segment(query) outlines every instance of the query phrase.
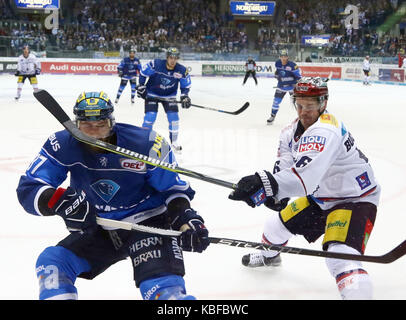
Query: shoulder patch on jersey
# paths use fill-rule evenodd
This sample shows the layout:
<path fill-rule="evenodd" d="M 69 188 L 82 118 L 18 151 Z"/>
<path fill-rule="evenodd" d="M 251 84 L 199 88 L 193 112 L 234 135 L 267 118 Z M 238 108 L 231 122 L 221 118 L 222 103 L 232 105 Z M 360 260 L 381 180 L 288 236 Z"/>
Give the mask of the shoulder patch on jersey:
<path fill-rule="evenodd" d="M 158 134 L 156 134 L 154 141 L 154 143 L 152 147 L 152 150 L 155 151 L 159 159 L 160 157 L 161 159 L 161 149 L 162 147 L 163 137 Z"/>
<path fill-rule="evenodd" d="M 344 124 L 342 124 L 341 131 L 342 136 L 346 136 L 344 135 L 348 132 L 347 131 L 345 127 Z"/>
<path fill-rule="evenodd" d="M 168 143 L 165 138 L 154 131 L 151 131 L 150 134 L 149 138 L 150 144 L 152 141 L 152 146 L 149 151 L 149 156 L 155 159 L 157 159 L 161 160 L 166 159 L 170 151 L 170 147 Z"/>
<path fill-rule="evenodd" d="M 320 122 L 323 123 L 330 124 L 336 127 L 337 128 L 339 127 L 337 119 L 332 115 L 330 114 L 322 114 L 320 117 Z"/>

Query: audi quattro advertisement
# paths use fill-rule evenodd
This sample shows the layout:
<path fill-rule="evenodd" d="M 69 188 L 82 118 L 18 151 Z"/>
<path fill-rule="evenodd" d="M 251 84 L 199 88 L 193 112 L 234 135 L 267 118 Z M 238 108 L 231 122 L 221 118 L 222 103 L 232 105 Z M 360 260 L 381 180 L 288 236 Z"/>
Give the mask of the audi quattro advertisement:
<path fill-rule="evenodd" d="M 42 73 L 63 74 L 116 74 L 117 72 L 117 67 L 119 62 L 58 62 L 43 61 L 41 64 Z"/>

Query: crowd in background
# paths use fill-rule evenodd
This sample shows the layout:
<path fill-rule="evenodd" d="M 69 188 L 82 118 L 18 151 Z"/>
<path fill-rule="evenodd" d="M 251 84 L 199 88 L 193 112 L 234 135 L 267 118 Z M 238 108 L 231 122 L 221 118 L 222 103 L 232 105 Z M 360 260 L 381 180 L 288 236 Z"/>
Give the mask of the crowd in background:
<path fill-rule="evenodd" d="M 12 26 L 0 27 L 0 35 L 12 36 L 11 45 L 17 51 L 25 42 L 43 50 L 50 44 L 62 50 L 87 51 L 128 51 L 131 47 L 139 51 L 157 52 L 171 45 L 176 45 L 184 52 L 237 53 L 246 53 L 249 47 L 248 37 L 243 24 L 237 22 L 228 13 L 220 14 L 219 0 L 141 0 L 137 1 L 125 0 L 116 1 L 110 0 L 67 1 L 64 10 L 60 13 L 59 28 L 55 34 L 39 29 L 37 25 L 28 24 L 24 26 L 20 24 L 17 29 Z M 316 34 L 327 34 L 331 37 L 325 53 L 332 55 L 346 56 L 351 55 L 361 55 L 368 51 L 371 55 L 394 56 L 401 48 L 405 48 L 406 39 L 404 34 L 396 38 L 387 35 L 379 36 L 376 30 L 399 5 L 399 0 L 356 0 L 314 1 L 286 0 L 278 3 L 275 19 L 269 23 L 263 23 L 258 33 L 258 38 L 254 46 L 262 55 L 267 55 L 286 45 L 301 42 L 301 35 Z M 349 4 L 355 4 L 359 11 L 359 28 L 355 29 L 345 23 L 344 9 Z M 25 20 L 24 14 L 16 16 L 7 0 L 0 0 L 0 9 L 3 18 Z"/>
<path fill-rule="evenodd" d="M 300 43 L 302 35 L 329 35 L 330 37 L 325 54 L 336 56 L 354 56 L 368 54 L 380 56 L 393 56 L 406 47 L 406 38 L 404 33 L 397 37 L 392 37 L 388 35 L 378 36 L 377 28 L 384 23 L 389 16 L 394 13 L 400 4 L 399 0 L 360 0 L 352 1 L 346 0 L 324 1 L 312 1 L 286 0 L 283 18 L 278 22 L 279 28 L 268 28 L 260 30 L 257 48 L 263 55 L 283 43 Z M 358 11 L 358 29 L 353 28 L 353 24 L 346 24 L 345 8 L 349 4 L 356 6 Z"/>

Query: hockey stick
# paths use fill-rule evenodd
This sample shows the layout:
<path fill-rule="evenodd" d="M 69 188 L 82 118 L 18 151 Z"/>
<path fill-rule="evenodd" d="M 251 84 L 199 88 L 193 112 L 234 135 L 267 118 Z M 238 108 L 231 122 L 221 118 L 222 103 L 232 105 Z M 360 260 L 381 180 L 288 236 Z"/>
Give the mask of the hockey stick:
<path fill-rule="evenodd" d="M 86 144 L 100 148 L 107 151 L 157 167 L 191 177 L 197 179 L 232 189 L 236 190 L 236 184 L 207 176 L 203 174 L 179 167 L 174 163 L 168 163 L 137 152 L 126 149 L 88 136 L 78 129 L 74 122 L 71 121 L 69 117 L 55 99 L 45 90 L 39 90 L 34 93 L 34 97 L 57 119 L 74 138 Z"/>
<path fill-rule="evenodd" d="M 204 106 L 193 104 L 191 104 L 191 106 L 208 110 L 213 111 L 222 112 L 220 113 L 225 113 L 233 115 L 237 115 L 241 113 L 246 110 L 249 106 L 250 105 L 249 102 L 246 102 L 241 108 L 233 112 L 224 110 L 222 109 L 218 109 Z M 162 102 L 169 102 L 182 103 L 182 101 L 175 100 L 171 99 L 159 98 L 154 98 L 150 100 Z"/>
<path fill-rule="evenodd" d="M 153 234 L 157 234 L 167 236 L 178 236 L 182 233 L 180 231 L 165 229 L 163 229 L 136 224 L 127 222 L 108 219 L 97 217 L 96 216 L 96 221 L 98 225 L 103 226 L 110 228 L 117 228 L 127 230 L 131 230 L 149 233 Z"/>
<path fill-rule="evenodd" d="M 204 109 L 206 110 L 215 111 L 219 112 L 233 115 L 237 115 L 241 113 L 246 110 L 249 106 L 249 102 L 246 102 L 241 108 L 233 112 L 229 111 L 225 111 L 225 110 L 208 107 L 198 105 L 194 104 L 191 104 L 191 106 Z M 181 101 L 176 101 L 177 103 L 181 103 Z"/>
<path fill-rule="evenodd" d="M 387 264 L 393 262 L 406 254 L 406 240 L 389 252 L 380 256 L 372 256 L 323 251 L 277 245 L 267 244 L 224 238 L 208 237 L 210 243 L 216 244 L 220 244 L 247 249 L 253 249 L 270 251 L 271 250 L 283 253 L 297 254 L 301 255 L 348 260 L 352 260 Z M 127 222 L 97 218 L 97 223 L 100 225 L 128 230 L 133 230 L 170 236 L 178 236 L 182 233 L 179 231 L 161 229 L 143 226 Z"/>
<path fill-rule="evenodd" d="M 398 259 L 406 254 L 406 240 L 404 241 L 395 248 L 387 253 L 380 256 L 372 256 L 342 253 L 336 252 L 322 251 L 278 245 L 271 245 L 260 243 L 238 240 L 222 238 L 215 238 L 209 237 L 211 243 L 222 244 L 235 247 L 263 250 L 269 251 L 272 250 L 283 253 L 287 253 L 328 258 L 332 258 L 346 260 L 352 260 L 379 263 L 390 263 Z"/>

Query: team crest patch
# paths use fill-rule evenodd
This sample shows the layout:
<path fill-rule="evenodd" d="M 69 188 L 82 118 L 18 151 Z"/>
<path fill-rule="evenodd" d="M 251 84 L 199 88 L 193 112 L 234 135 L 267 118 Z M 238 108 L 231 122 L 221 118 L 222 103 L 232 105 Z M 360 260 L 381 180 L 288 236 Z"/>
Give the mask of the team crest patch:
<path fill-rule="evenodd" d="M 338 128 L 338 122 L 336 118 L 333 115 L 329 114 L 322 114 L 319 118 L 321 123 L 323 123 L 330 124 Z"/>
<path fill-rule="evenodd" d="M 312 151 L 323 152 L 326 141 L 326 138 L 321 136 L 306 136 L 301 138 L 300 144 L 298 150 L 299 154 L 301 152 Z"/>
<path fill-rule="evenodd" d="M 104 201 L 108 204 L 120 188 L 118 184 L 111 180 L 106 180 L 102 179 L 104 180 L 99 180 L 91 185 L 91 187 L 96 194 Z"/>
<path fill-rule="evenodd" d="M 356 177 L 356 179 L 358 183 L 362 190 L 366 188 L 371 185 L 370 179 L 369 178 L 367 172 L 365 172 L 360 175 Z"/>

